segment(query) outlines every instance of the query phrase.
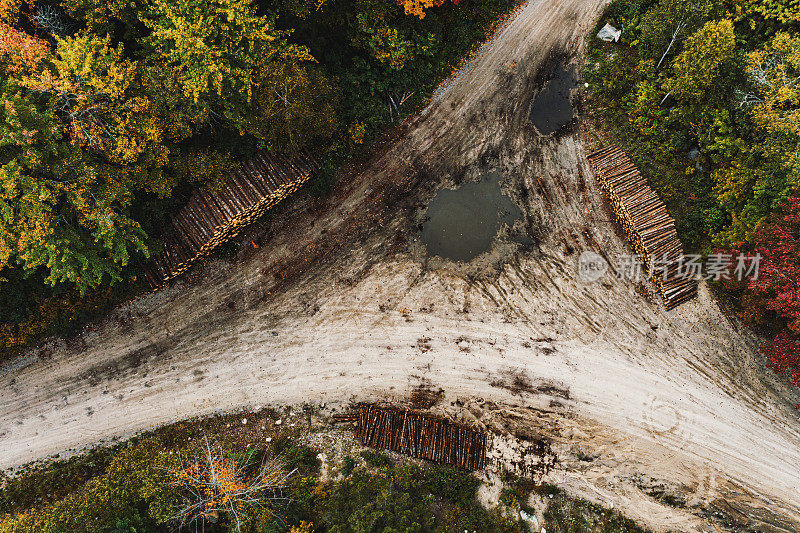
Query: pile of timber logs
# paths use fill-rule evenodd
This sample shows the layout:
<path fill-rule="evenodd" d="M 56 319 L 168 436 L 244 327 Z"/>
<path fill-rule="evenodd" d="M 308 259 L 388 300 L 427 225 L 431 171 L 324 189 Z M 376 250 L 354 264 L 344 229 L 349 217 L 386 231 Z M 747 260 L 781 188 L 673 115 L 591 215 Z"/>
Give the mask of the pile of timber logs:
<path fill-rule="evenodd" d="M 292 157 L 269 153 L 264 151 L 245 163 L 230 175 L 222 187 L 215 190 L 201 188 L 194 192 L 186 206 L 172 218 L 170 226 L 165 230 L 163 250 L 151 259 L 145 269 L 145 274 L 151 286 L 156 287 L 186 271 L 192 263 L 205 256 L 212 250 L 235 236 L 242 228 L 251 223 L 280 201 L 296 190 L 318 170 L 318 165 L 307 151 L 303 151 Z"/>
<path fill-rule="evenodd" d="M 453 465 L 470 471 L 483 469 L 486 461 L 487 432 L 454 423 L 431 415 L 389 407 L 380 407 L 366 403 L 360 409 L 356 434 L 362 444 L 372 447 L 386 449 L 439 463 Z"/>
<path fill-rule="evenodd" d="M 588 156 L 589 164 L 603 190 L 609 199 L 617 220 L 621 224 L 640 259 L 648 269 L 653 260 L 659 267 L 653 271 L 651 278 L 669 310 L 697 296 L 697 281 L 681 275 L 679 259 L 683 256 L 683 246 L 677 235 L 674 221 L 668 213 L 664 204 L 650 187 L 635 165 L 621 149 L 613 146 L 595 151 Z"/>

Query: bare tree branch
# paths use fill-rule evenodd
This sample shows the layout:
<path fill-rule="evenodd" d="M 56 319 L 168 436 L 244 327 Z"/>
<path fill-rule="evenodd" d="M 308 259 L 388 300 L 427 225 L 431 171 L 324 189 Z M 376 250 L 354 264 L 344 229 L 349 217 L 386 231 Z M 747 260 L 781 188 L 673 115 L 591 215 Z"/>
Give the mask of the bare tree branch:
<path fill-rule="evenodd" d="M 265 454 L 259 465 L 255 465 L 253 460 L 256 453 L 252 451 L 240 460 L 236 460 L 219 446 L 210 442 L 205 436 L 203 446 L 193 457 L 179 457 L 179 466 L 172 471 L 176 484 L 185 490 L 186 501 L 178 510 L 174 518 L 180 519 L 181 529 L 189 523 L 204 528 L 205 522 L 215 522 L 223 515 L 227 515 L 238 532 L 247 518 L 264 511 L 274 514 L 271 508 L 279 504 L 288 503 L 289 499 L 282 491 L 286 481 L 294 472 L 285 472 L 281 458 L 268 459 Z"/>

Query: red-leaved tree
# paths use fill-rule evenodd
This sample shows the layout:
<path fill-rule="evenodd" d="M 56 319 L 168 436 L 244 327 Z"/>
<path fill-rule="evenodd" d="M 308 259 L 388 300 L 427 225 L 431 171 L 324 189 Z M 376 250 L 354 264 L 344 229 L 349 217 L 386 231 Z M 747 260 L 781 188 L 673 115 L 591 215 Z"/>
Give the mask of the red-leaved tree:
<path fill-rule="evenodd" d="M 743 318 L 750 323 L 758 323 L 778 331 L 773 340 L 761 349 L 768 359 L 768 366 L 777 372 L 789 372 L 791 381 L 796 386 L 800 387 L 800 196 L 793 196 L 786 200 L 777 213 L 754 234 L 751 249 L 753 254 L 761 254 L 759 277 L 740 281 L 733 279 L 725 281 L 726 289 L 739 294 Z"/>

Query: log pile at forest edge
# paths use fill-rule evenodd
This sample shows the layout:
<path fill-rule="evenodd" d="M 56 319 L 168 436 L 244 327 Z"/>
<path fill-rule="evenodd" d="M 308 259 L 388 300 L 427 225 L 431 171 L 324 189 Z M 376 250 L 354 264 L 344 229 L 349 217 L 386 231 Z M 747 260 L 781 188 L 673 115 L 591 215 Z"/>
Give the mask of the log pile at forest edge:
<path fill-rule="evenodd" d="M 483 469 L 486 462 L 487 432 L 458 424 L 432 415 L 391 407 L 381 407 L 371 404 L 362 404 L 358 413 L 356 435 L 362 444 L 371 447 L 390 450 L 413 457 L 456 466 L 470 471 Z"/>
<path fill-rule="evenodd" d="M 620 148 L 612 146 L 591 152 L 587 158 L 594 174 L 604 192 L 609 199 L 617 220 L 622 226 L 641 261 L 648 268 L 654 260 L 661 267 L 653 272 L 651 278 L 665 303 L 666 310 L 670 310 L 697 296 L 697 280 L 681 276 L 679 259 L 684 255 L 683 246 L 677 234 L 674 220 L 668 213 L 664 204 L 651 188 L 636 166 Z"/>
<path fill-rule="evenodd" d="M 186 206 L 172 218 L 171 223 L 164 233 L 162 250 L 149 261 L 145 268 L 145 275 L 151 286 L 156 287 L 186 271 L 194 262 L 206 256 L 215 248 L 236 236 L 242 228 L 253 222 L 269 209 L 295 191 L 313 175 L 319 168 L 311 154 L 304 150 L 292 157 L 262 151 L 229 175 L 223 186 L 218 189 L 200 188 L 194 192 Z"/>

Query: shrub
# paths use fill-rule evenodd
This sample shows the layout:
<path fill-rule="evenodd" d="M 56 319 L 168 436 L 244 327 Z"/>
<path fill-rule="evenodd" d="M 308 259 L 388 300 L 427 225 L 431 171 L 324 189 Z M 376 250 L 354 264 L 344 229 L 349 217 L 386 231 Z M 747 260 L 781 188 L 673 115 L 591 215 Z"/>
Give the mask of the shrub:
<path fill-rule="evenodd" d="M 0 508 L 2 512 L 11 514 L 33 507 L 53 502 L 80 488 L 90 479 L 100 474 L 113 459 L 118 450 L 101 447 L 53 464 L 38 464 L 19 472 L 12 478 L 4 479 L 0 472 Z"/>
<path fill-rule="evenodd" d="M 624 517 L 617 512 L 583 500 L 572 499 L 561 494 L 552 498 L 544 514 L 545 528 L 548 532 L 559 533 L 583 533 L 589 531 L 596 533 L 643 533 L 647 531 L 640 528 L 632 521 Z"/>
<path fill-rule="evenodd" d="M 436 465 L 423 470 L 425 487 L 433 494 L 462 505 L 468 505 L 474 501 L 480 481 L 472 475 L 466 472 L 450 466 L 440 466 Z"/>
<path fill-rule="evenodd" d="M 356 465 L 356 461 L 350 456 L 346 456 L 343 461 L 342 472 L 343 476 L 349 476 L 353 471 Z"/>
<path fill-rule="evenodd" d="M 393 466 L 394 462 L 390 457 L 383 453 L 370 450 L 366 450 L 360 453 L 361 456 L 365 461 L 368 466 L 377 468 Z"/>
<path fill-rule="evenodd" d="M 432 530 L 435 521 L 431 512 L 432 496 L 421 491 L 419 484 L 410 471 L 399 469 L 386 469 L 374 474 L 364 470 L 356 470 L 351 477 L 347 478 L 335 486 L 322 512 L 323 522 L 331 533 L 350 531 L 391 531 L 396 530 L 413 531 Z"/>
<path fill-rule="evenodd" d="M 24 511 L 0 521 L 0 533 L 61 533 L 68 531 L 94 533 L 112 531 L 119 527 L 133 527 L 137 531 L 156 528 L 158 524 L 169 523 L 178 496 L 168 473 L 169 456 L 162 451 L 162 447 L 157 440 L 149 440 L 119 452 L 110 463 L 105 473 L 88 481 L 83 488 L 44 508 Z"/>

